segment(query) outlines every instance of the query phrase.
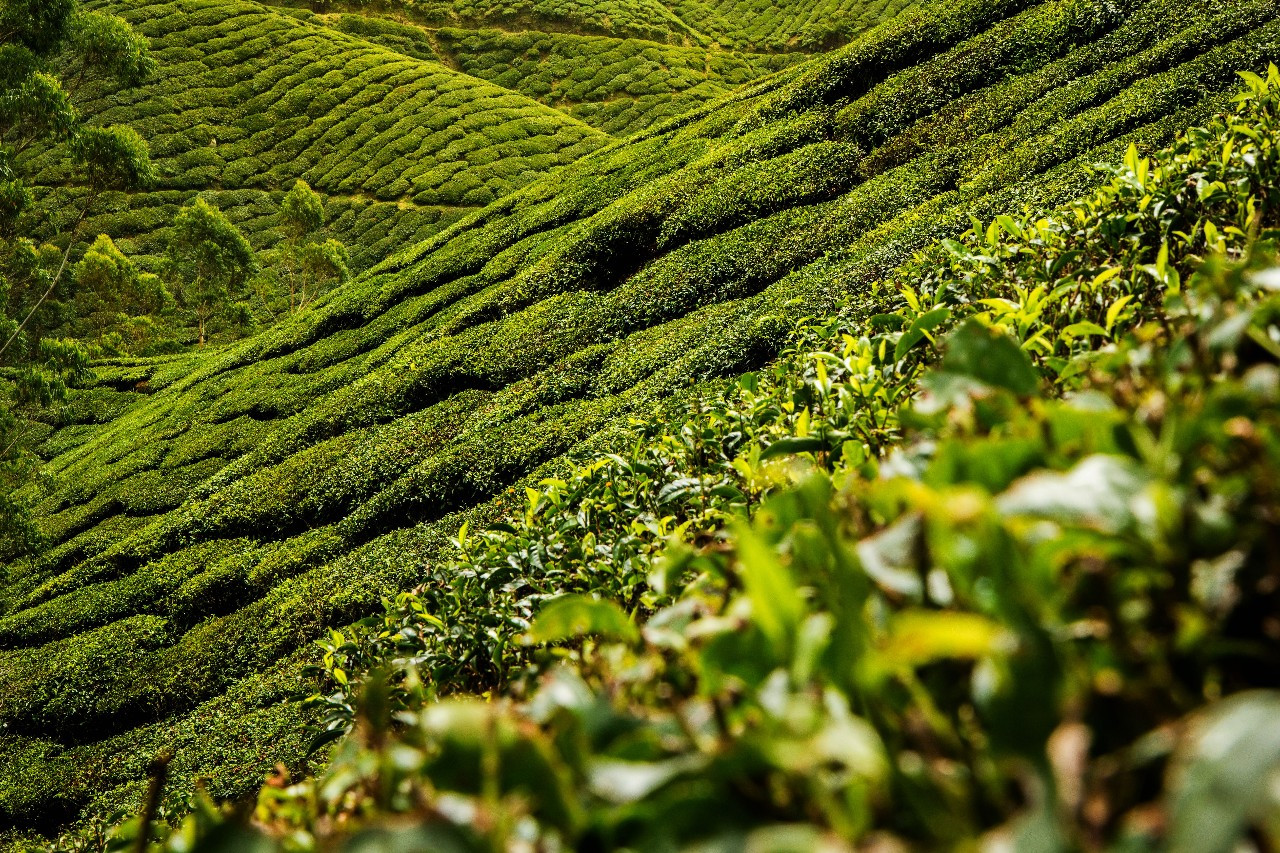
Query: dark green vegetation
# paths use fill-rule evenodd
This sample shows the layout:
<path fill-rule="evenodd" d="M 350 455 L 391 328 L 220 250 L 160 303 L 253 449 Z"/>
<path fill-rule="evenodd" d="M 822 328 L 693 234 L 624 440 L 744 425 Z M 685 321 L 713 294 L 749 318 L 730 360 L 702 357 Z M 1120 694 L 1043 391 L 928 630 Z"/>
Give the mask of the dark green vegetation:
<path fill-rule="evenodd" d="M 88 212 L 88 204 L 106 192 L 135 189 L 149 181 L 152 172 L 144 141 L 128 127 L 94 125 L 76 108 L 72 94 L 79 84 L 92 79 L 117 87 L 137 85 L 155 70 L 144 43 L 120 18 L 79 10 L 73 2 L 32 1 L 0 4 L 0 366 L 0 560 L 35 553 L 43 540 L 18 493 L 40 466 L 27 445 L 33 416 L 53 403 L 65 403 L 67 388 L 86 378 L 89 352 L 81 343 L 53 333 L 65 322 L 65 275 L 71 258 L 70 231 L 61 248 L 43 241 L 34 232 L 34 177 L 29 160 L 34 152 L 60 162 L 84 184 L 85 203 L 64 213 L 65 218 L 78 224 Z M 97 283 L 111 290 L 111 277 L 98 277 Z"/>
<path fill-rule="evenodd" d="M 969 0 L 905 14 L 830 55 L 779 73 L 716 104 L 579 159 L 402 251 L 270 332 L 213 353 L 96 366 L 98 382 L 49 415 L 39 440 L 52 480 L 31 493 L 52 546 L 41 560 L 10 565 L 0 593 L 0 819 L 25 831 L 51 831 L 82 814 L 140 801 L 147 762 L 160 747 L 173 747 L 171 796 L 179 798 L 201 774 L 216 797 L 243 794 L 279 759 L 296 768 L 305 742 L 296 701 L 313 638 L 378 609 L 381 595 L 415 586 L 453 555 L 448 541 L 465 519 L 476 531 L 503 512 L 505 489 L 564 470 L 565 454 L 598 446 L 602 435 L 696 382 L 757 367 L 778 352 L 795 318 L 826 310 L 843 297 L 866 306 L 895 298 L 871 288 L 932 239 L 958 236 L 971 222 L 1075 197 L 1102 180 L 1081 167 L 1122 157 L 1130 142 L 1150 150 L 1225 106 L 1239 68 L 1259 68 L 1278 53 L 1280 3 L 1201 0 Z M 558 125 L 533 141 L 583 129 L 546 109 Z M 265 162 L 244 174 L 290 176 L 283 165 Z M 383 167 L 348 159 L 341 166 L 377 176 Z M 190 155 L 224 157 L 222 138 Z M 174 155 L 153 139 L 157 162 Z"/>

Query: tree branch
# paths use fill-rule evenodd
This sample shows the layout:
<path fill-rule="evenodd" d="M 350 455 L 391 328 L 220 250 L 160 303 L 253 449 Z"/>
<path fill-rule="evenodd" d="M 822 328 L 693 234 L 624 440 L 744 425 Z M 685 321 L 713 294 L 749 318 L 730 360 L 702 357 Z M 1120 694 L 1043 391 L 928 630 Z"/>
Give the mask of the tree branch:
<path fill-rule="evenodd" d="M 56 274 L 45 291 L 18 327 L 14 331 L 0 348 L 0 357 L 4 353 L 31 320 L 39 309 L 56 287 L 68 264 L 70 254 L 75 243 L 76 236 L 80 227 L 97 197 L 98 193 L 94 192 L 87 200 L 69 234 L 68 242 Z"/>

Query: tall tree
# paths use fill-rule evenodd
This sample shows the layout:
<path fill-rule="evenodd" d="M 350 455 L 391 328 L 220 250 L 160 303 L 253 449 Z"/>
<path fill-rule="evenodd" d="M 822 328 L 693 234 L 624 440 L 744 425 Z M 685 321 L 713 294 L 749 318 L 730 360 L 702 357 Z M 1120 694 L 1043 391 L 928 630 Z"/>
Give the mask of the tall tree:
<path fill-rule="evenodd" d="M 322 239 L 325 217 L 322 200 L 306 182 L 299 178 L 283 199 L 280 212 L 280 227 L 284 235 L 274 266 L 288 296 L 288 311 L 295 314 L 323 293 L 330 284 L 345 281 L 349 276 L 345 246 L 337 239 Z"/>
<path fill-rule="evenodd" d="M 100 234 L 74 267 L 76 328 L 107 351 L 120 350 L 126 336 L 133 340 L 130 349 L 136 350 L 147 346 L 154 323 L 154 316 L 166 313 L 176 302 L 159 277 L 139 270 L 117 247 L 108 235 Z"/>
<path fill-rule="evenodd" d="M 203 347 L 207 339 L 208 323 L 215 318 L 223 316 L 241 294 L 246 283 L 257 267 L 253 251 L 248 241 L 220 210 L 203 199 L 196 199 L 194 203 L 181 209 L 175 219 L 168 248 L 168 263 L 175 296 L 179 304 L 191 313 L 196 322 L 198 333 L 198 346 Z"/>
<path fill-rule="evenodd" d="M 36 532 L 15 492 L 33 473 L 36 461 L 23 445 L 34 411 L 60 398 L 87 369 L 86 351 L 72 342 L 48 338 L 39 316 L 62 285 L 79 229 L 103 190 L 140 187 L 152 177 L 145 144 L 130 128 L 97 127 L 86 124 L 73 103 L 74 89 L 89 79 L 101 79 L 112 85 L 135 85 L 154 69 L 143 42 L 117 17 L 78 10 L 75 0 L 0 0 L 0 369 L 0 558 L 35 547 Z M 37 238 L 29 166 L 32 152 L 62 151 L 69 157 L 85 190 L 58 233 Z M 69 74 L 74 84 L 64 86 Z"/>

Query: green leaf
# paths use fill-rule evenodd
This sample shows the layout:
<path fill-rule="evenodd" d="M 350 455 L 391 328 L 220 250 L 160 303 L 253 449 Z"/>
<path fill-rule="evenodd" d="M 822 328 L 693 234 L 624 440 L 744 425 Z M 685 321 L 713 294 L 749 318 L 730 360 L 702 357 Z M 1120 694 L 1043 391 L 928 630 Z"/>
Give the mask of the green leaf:
<path fill-rule="evenodd" d="M 645 799 L 667 783 L 681 776 L 700 771 L 705 767 L 708 761 L 707 757 L 695 753 L 684 755 L 664 761 L 653 762 L 628 761 L 603 758 L 594 759 L 588 769 L 588 786 L 600 798 L 615 804 L 627 804 Z"/>
<path fill-rule="evenodd" d="M 738 521 L 733 527 L 743 579 L 756 622 L 775 649 L 781 650 L 788 649 L 803 616 L 803 606 L 798 589 L 790 572 L 780 561 L 776 552 L 746 522 Z"/>
<path fill-rule="evenodd" d="M 808 452 L 814 452 L 823 448 L 824 443 L 820 438 L 809 436 L 811 437 L 787 437 L 776 440 L 761 452 L 759 459 L 764 460 L 786 455 L 791 455 Z"/>
<path fill-rule="evenodd" d="M 656 498 L 658 504 L 665 504 L 698 492 L 702 489 L 702 479 L 695 477 L 676 479 L 662 487 Z"/>
<path fill-rule="evenodd" d="M 1069 325 L 1063 329 L 1062 334 L 1069 338 L 1074 338 L 1092 335 L 1097 335 L 1107 337 L 1108 335 L 1107 331 L 1095 323 L 1087 321 L 1083 321 Z"/>
<path fill-rule="evenodd" d="M 1193 720 L 1189 733 L 1173 757 L 1173 782 L 1167 802 L 1172 824 L 1167 849 L 1175 853 L 1227 853 L 1237 848 L 1250 824 L 1276 809 L 1280 782 L 1280 691 L 1260 691 L 1238 694 L 1211 707 Z"/>
<path fill-rule="evenodd" d="M 1094 277 L 1091 284 L 1092 288 L 1097 289 L 1103 284 L 1119 276 L 1124 271 L 1122 267 L 1109 267 Z"/>
<path fill-rule="evenodd" d="M 894 361 L 900 361 L 909 350 L 926 337 L 926 333 L 946 321 L 951 315 L 950 309 L 945 307 L 939 307 L 918 316 L 899 340 L 895 348 Z"/>
<path fill-rule="evenodd" d="M 1004 631 L 998 623 L 978 614 L 958 612 L 913 610 L 898 614 L 893 620 L 889 638 L 879 654 L 886 665 L 894 667 L 913 667 L 941 659 L 976 659 L 989 656 L 999 648 Z"/>
<path fill-rule="evenodd" d="M 633 641 L 638 638 L 638 630 L 626 614 L 614 603 L 580 595 L 566 595 L 552 601 L 538 614 L 529 632 L 529 639 L 535 643 L 550 643 L 587 636 L 598 636 L 603 638 Z"/>
<path fill-rule="evenodd" d="M 1098 454 L 1086 458 L 1066 473 L 1043 471 L 1031 474 L 1018 481 L 996 500 L 999 508 L 1004 514 L 1038 517 L 1061 523 L 1088 526 L 1102 531 L 1119 532 L 1132 528 L 1138 523 L 1137 504 L 1149 478 L 1133 461 L 1121 456 Z"/>
<path fill-rule="evenodd" d="M 998 331 L 990 329 L 975 320 L 968 320 L 948 338 L 946 354 L 942 363 L 943 371 L 973 378 L 989 386 L 1007 389 L 1021 396 L 1032 396 L 1038 392 L 1039 377 L 1028 356 L 1014 339 Z"/>
<path fill-rule="evenodd" d="M 309 755 L 313 754 L 324 746 L 337 740 L 345 735 L 346 731 L 344 728 L 329 728 L 319 732 L 312 737 L 308 745 L 307 754 Z"/>
<path fill-rule="evenodd" d="M 1011 237 L 1017 239 L 1021 239 L 1023 235 L 1022 230 L 1015 220 L 1011 217 L 1007 215 L 997 215 L 996 220 L 1002 229 Z"/>
<path fill-rule="evenodd" d="M 897 314 L 891 314 L 883 313 L 874 315 L 867 320 L 867 325 L 869 329 L 894 331 L 901 330 L 906 324 L 905 318 Z"/>
<path fill-rule="evenodd" d="M 1262 92 L 1266 91 L 1267 85 L 1266 80 L 1254 72 L 1248 71 L 1240 71 L 1236 73 L 1253 89 L 1258 92 Z"/>
<path fill-rule="evenodd" d="M 882 587 L 914 601 L 919 601 L 923 595 L 924 590 L 920 575 L 914 564 L 922 529 L 920 518 L 916 515 L 906 515 L 900 520 L 874 535 L 862 540 L 857 546 L 857 553 L 867 574 Z"/>
<path fill-rule="evenodd" d="M 736 502 L 744 502 L 747 500 L 745 494 L 738 488 L 730 484 L 724 484 L 711 489 L 710 494 L 716 497 Z"/>
<path fill-rule="evenodd" d="M 517 535 L 519 531 L 511 524 L 507 522 L 495 522 L 487 527 L 486 530 L 496 532 L 500 532 L 512 535 Z"/>

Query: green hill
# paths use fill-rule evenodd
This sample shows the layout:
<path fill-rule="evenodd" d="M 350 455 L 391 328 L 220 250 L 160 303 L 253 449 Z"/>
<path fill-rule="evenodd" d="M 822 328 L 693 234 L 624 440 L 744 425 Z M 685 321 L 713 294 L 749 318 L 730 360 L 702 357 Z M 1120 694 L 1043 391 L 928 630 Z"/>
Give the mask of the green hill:
<path fill-rule="evenodd" d="M 272 224 L 281 197 L 298 177 L 307 180 L 326 200 L 332 231 L 351 247 L 356 267 L 365 267 L 397 247 L 414 241 L 602 145 L 608 138 L 584 124 L 526 98 L 429 61 L 413 58 L 284 12 L 241 0 L 183 0 L 100 6 L 127 19 L 149 42 L 160 67 L 152 82 L 124 93 L 89 90 L 79 97 L 98 122 L 130 124 L 147 139 L 160 177 L 148 192 L 108 197 L 87 221 L 83 234 L 113 234 L 126 253 L 145 256 L 159 253 L 166 226 L 181 205 L 199 192 L 225 209 L 261 249 L 271 238 L 261 230 Z M 50 166 L 41 177 L 46 186 L 63 187 L 67 176 Z M 50 207 L 65 201 L 71 187 L 45 200 Z"/>
<path fill-rule="evenodd" d="M 433 60 L 538 100 L 616 136 L 631 135 L 717 97 L 740 85 L 807 59 L 805 52 L 771 53 L 698 45 L 670 44 L 663 40 L 561 32 L 546 21 L 530 22 L 531 30 L 502 30 L 502 20 L 483 20 L 471 26 L 441 26 L 393 17 L 387 12 L 309 14 L 303 10 L 293 10 L 299 17 L 378 44 L 405 55 Z"/>
<path fill-rule="evenodd" d="M 1000 839 L 1016 850 L 1265 850 L 1280 805 L 1267 789 L 1280 764 L 1280 643 L 1274 642 L 1280 571 L 1273 556 L 1280 436 L 1280 275 L 1276 255 L 1280 202 L 1268 193 L 1280 176 L 1280 67 L 1248 73 L 1232 108 L 1145 158 L 1132 146 L 1091 193 L 1064 206 L 1001 216 L 927 247 L 883 282 L 887 312 L 840 311 L 800 324 L 780 357 L 761 369 L 708 387 L 682 409 L 639 417 L 590 459 L 536 485 L 489 530 L 460 529 L 449 557 L 375 615 L 323 639 L 320 739 L 337 740 L 325 766 L 301 778 L 274 771 L 248 810 L 198 797 L 184 819 L 149 822 L 161 850 L 261 850 L 669 850 L 966 849 Z M 96 835 L 127 843 L 140 827 L 134 818 L 113 828 L 84 826 L 55 849 L 79 850 Z"/>
<path fill-rule="evenodd" d="M 682 20 L 695 22 L 701 34 L 721 45 L 761 51 L 809 51 L 834 47 L 845 43 L 858 34 L 919 4 L 919 0 L 811 0 L 783 5 L 757 0 L 680 0 L 673 7 Z"/>
<path fill-rule="evenodd" d="M 500 30 L 468 30 L 445 28 L 435 31 L 435 42 L 449 63 L 467 73 L 512 89 L 554 107 L 615 136 L 631 135 L 729 92 L 736 87 L 803 60 L 804 55 L 731 52 L 715 49 L 662 45 L 647 41 L 539 32 L 507 33 Z"/>
<path fill-rule="evenodd" d="M 756 2 L 651 2 L 427 3 L 391 1 L 337 3 L 344 11 L 310 15 L 300 8 L 297 14 L 411 56 L 438 61 L 549 104 L 615 136 L 632 135 L 754 79 L 804 60 L 807 55 L 844 43 L 865 30 L 913 6 L 915 0 L 851 0 L 778 5 Z"/>
<path fill-rule="evenodd" d="M 782 5 L 758 0 L 530 0 L 342 0 L 317 4 L 317 8 L 337 8 L 347 11 L 406 19 L 431 28 L 496 29 L 509 32 L 531 31 L 637 39 L 664 44 L 746 50 L 759 53 L 828 49 L 845 43 L 866 30 L 920 4 L 918 0 L 806 0 Z M 302 0 L 278 0 L 285 5 L 306 5 Z"/>
<path fill-rule="evenodd" d="M 752 368 L 775 353 L 792 321 L 846 297 L 874 304 L 874 282 L 929 240 L 968 229 L 970 212 L 982 218 L 1074 197 L 1088 186 L 1081 164 L 1117 158 L 1131 141 L 1150 148 L 1222 107 L 1240 69 L 1264 66 L 1280 45 L 1280 4 L 1272 0 L 966 0 L 906 12 L 833 53 L 780 73 L 634 138 L 600 148 L 389 257 L 307 313 L 249 341 L 206 354 L 98 366 L 98 381 L 50 418 L 40 446 L 54 481 L 35 498 L 51 548 L 41 561 L 7 567 L 0 608 L 0 821 L 48 831 L 88 808 L 137 803 L 148 758 L 162 745 L 174 746 L 175 795 L 197 775 L 220 797 L 245 792 L 277 761 L 299 762 L 296 693 L 311 639 L 377 608 L 380 595 L 419 583 L 464 518 L 481 525 L 510 500 L 508 489 L 695 382 Z M 320 133 L 300 103 L 281 121 L 221 141 L 215 151 L 276 152 L 243 179 L 265 181 L 297 162 L 314 185 L 339 193 L 364 188 L 423 204 L 443 200 L 431 168 L 409 175 L 388 166 L 396 141 L 366 148 L 371 163 L 303 144 Z M 214 146 L 186 144 L 206 124 L 182 110 L 185 132 L 153 141 L 162 160 L 194 169 Z M 565 135 L 564 155 L 600 144 L 591 131 L 512 94 L 549 131 L 529 144 Z M 262 110 L 291 100 L 273 83 L 260 91 Z M 290 34 L 284 16 L 255 12 Z M 276 142 L 275 127 L 304 142 Z"/>

